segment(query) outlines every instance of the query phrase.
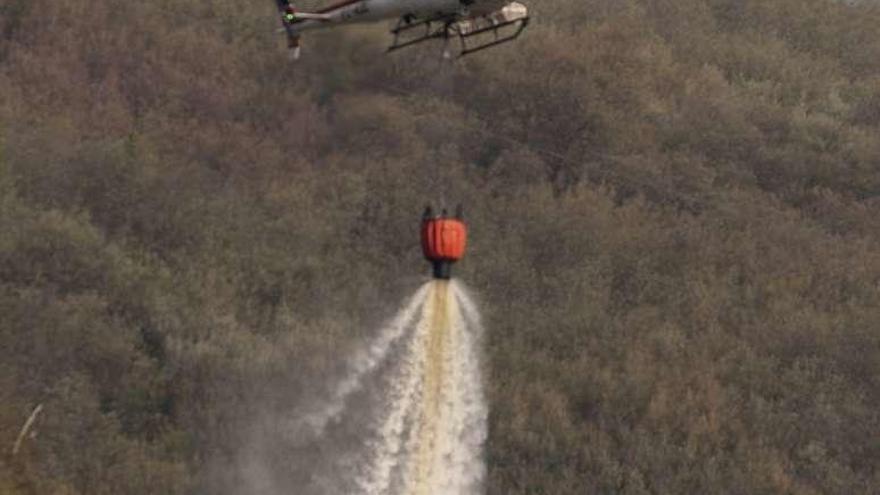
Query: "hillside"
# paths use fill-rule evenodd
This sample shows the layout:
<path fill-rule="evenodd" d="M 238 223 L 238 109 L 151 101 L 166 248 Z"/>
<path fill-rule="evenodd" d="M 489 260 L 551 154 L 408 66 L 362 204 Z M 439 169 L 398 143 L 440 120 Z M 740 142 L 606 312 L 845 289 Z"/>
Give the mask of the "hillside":
<path fill-rule="evenodd" d="M 472 243 L 456 274 L 478 295 L 486 326 L 489 494 L 870 494 L 880 485 L 880 29 L 878 2 L 823 0 L 529 0 L 535 22 L 519 42 L 451 64 L 442 60 L 437 45 L 385 56 L 386 28 L 380 24 L 306 36 L 300 63 L 288 64 L 270 1 L 4 0 L 0 13 L 0 495 L 241 494 L 240 452 L 266 417 L 279 417 L 315 392 L 429 274 L 418 247 L 417 224 L 425 202 L 465 204 Z M 10 452 L 24 421 L 39 403 L 44 409 L 16 456 Z M 280 458 L 266 470 L 297 469 L 296 459 Z"/>

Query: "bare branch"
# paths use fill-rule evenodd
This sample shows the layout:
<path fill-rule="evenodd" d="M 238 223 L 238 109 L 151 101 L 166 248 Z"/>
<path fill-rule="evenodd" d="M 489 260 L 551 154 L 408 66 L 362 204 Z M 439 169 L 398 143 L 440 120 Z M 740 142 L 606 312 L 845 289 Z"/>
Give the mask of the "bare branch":
<path fill-rule="evenodd" d="M 43 409 L 43 405 L 39 404 L 32 412 L 23 426 L 12 449 L 12 456 L 17 455 L 23 441 L 28 432 L 32 427 L 38 416 Z"/>

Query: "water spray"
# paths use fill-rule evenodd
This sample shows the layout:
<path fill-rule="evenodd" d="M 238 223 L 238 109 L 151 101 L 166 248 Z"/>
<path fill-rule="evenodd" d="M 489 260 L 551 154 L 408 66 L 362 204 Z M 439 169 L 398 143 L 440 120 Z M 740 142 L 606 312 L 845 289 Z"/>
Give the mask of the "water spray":
<path fill-rule="evenodd" d="M 423 254 L 432 263 L 434 278 L 418 289 L 366 347 L 349 358 L 347 370 L 323 400 L 308 400 L 307 408 L 294 412 L 287 438 L 292 438 L 300 456 L 293 456 L 294 471 L 308 474 L 303 483 L 269 483 L 264 480 L 271 475 L 263 461 L 251 461 L 250 493 L 280 495 L 293 492 L 306 494 L 341 493 L 372 495 L 482 495 L 485 476 L 484 447 L 487 436 L 488 408 L 484 394 L 480 346 L 483 331 L 476 305 L 460 282 L 450 280 L 452 264 L 460 260 L 465 251 L 466 229 L 459 209 L 452 218 L 443 210 L 437 216 L 428 207 L 420 225 Z"/>

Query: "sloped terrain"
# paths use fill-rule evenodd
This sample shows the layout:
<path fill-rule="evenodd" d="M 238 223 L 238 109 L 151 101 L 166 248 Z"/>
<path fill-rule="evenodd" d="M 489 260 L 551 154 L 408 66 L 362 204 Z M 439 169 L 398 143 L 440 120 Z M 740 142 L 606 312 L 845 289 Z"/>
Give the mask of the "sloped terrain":
<path fill-rule="evenodd" d="M 880 483 L 880 250 L 880 8 L 877 3 L 810 0 L 531 0 L 535 21 L 520 42 L 449 65 L 434 46 L 383 56 L 388 33 L 379 25 L 307 36 L 301 63 L 288 64 L 270 1 L 5 0 L 0 12 L 0 494 L 223 494 L 235 481 L 229 467 L 259 418 L 292 408 L 341 372 L 340 359 L 363 342 L 428 273 L 418 250 L 417 221 L 425 201 L 465 204 L 473 241 L 457 272 L 479 296 L 487 330 L 489 420 L 488 489 L 490 494 L 659 493 L 872 493 Z M 23 423 L 39 403 L 45 407 L 17 455 L 10 452 Z"/>

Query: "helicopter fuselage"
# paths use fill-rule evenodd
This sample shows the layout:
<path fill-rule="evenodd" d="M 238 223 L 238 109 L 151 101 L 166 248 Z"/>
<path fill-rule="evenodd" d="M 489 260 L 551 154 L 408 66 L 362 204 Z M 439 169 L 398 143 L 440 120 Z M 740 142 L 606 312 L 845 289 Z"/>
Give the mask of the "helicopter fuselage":
<path fill-rule="evenodd" d="M 372 22 L 397 19 L 397 23 L 391 31 L 393 42 L 388 48 L 388 52 L 434 40 L 442 40 L 444 44 L 443 58 L 451 58 L 450 42 L 457 38 L 460 48 L 455 51 L 460 57 L 509 42 L 517 39 L 529 23 L 528 7 L 515 0 L 339 0 L 335 3 L 311 12 L 298 10 L 290 0 L 276 0 L 292 59 L 297 60 L 300 54 L 302 32 L 329 28 L 347 24 Z"/>
<path fill-rule="evenodd" d="M 458 15 L 462 19 L 489 14 L 502 8 L 510 2 L 505 0 L 378 0 L 346 0 L 326 7 L 315 12 L 323 16 L 323 19 L 306 19 L 290 24 L 291 34 L 297 34 L 307 31 L 331 26 L 335 24 L 371 22 L 401 18 L 410 18 L 414 20 Z"/>

